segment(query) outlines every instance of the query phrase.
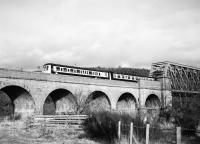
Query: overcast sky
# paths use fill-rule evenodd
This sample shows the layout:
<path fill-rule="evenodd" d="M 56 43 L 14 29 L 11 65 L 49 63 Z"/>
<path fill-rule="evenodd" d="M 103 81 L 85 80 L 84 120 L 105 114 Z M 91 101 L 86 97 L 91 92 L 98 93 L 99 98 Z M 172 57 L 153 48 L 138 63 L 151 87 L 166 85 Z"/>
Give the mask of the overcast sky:
<path fill-rule="evenodd" d="M 152 62 L 164 61 L 166 60 L 200 67 L 200 0 L 0 0 L 0 67 L 7 66 L 16 66 L 30 68 L 49 62 L 72 65 L 85 66 L 106 66 L 144 67 L 149 67 Z"/>

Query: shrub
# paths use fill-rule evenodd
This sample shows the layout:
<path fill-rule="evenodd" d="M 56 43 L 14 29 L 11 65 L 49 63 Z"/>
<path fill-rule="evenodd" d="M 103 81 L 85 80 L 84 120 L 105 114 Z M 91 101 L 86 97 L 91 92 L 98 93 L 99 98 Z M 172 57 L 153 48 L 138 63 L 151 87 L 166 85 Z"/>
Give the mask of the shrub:
<path fill-rule="evenodd" d="M 128 136 L 129 134 L 129 126 L 131 122 L 133 122 L 135 126 L 136 126 L 140 128 L 138 129 L 135 127 L 134 126 L 134 131 L 140 138 L 144 138 L 145 136 L 145 125 L 139 117 L 133 118 L 129 115 L 128 114 L 124 114 L 120 115 L 119 113 L 113 113 L 108 111 L 104 111 L 102 112 L 92 113 L 90 118 L 85 121 L 84 125 L 84 129 L 86 133 L 89 137 L 98 139 L 106 141 L 110 143 L 114 143 L 114 142 L 117 138 L 118 121 L 121 121 L 124 126 L 124 127 L 121 132 L 123 136 L 124 135 Z"/>
<path fill-rule="evenodd" d="M 19 120 L 21 120 L 22 117 L 21 114 L 13 114 L 15 115 L 10 115 L 8 118 L 8 120 L 14 121 Z"/>
<path fill-rule="evenodd" d="M 195 134 L 195 129 L 197 128 L 198 122 L 200 118 L 200 106 L 199 101 L 200 100 L 191 98 L 187 103 L 184 103 L 177 99 L 174 99 L 172 106 L 173 107 L 167 107 L 161 110 L 160 115 L 160 121 L 162 118 L 162 121 L 171 122 L 177 126 L 181 126 L 183 134 Z"/>

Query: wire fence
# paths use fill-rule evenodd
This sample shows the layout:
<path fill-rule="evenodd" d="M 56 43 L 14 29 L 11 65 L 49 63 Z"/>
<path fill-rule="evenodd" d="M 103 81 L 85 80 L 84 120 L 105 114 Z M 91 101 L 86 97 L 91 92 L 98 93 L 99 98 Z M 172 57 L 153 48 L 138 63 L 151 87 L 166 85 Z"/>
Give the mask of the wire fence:
<path fill-rule="evenodd" d="M 134 123 L 127 124 L 119 122 L 118 125 L 118 135 L 119 141 L 122 139 L 128 139 L 130 144 L 137 143 L 135 144 L 144 143 L 149 144 L 149 142 L 153 143 L 166 144 L 179 144 L 177 141 L 177 132 L 179 136 L 181 132 L 181 130 L 177 131 L 177 128 L 173 127 L 175 128 L 165 129 L 167 128 L 152 127 L 152 126 L 148 124 L 145 126 L 139 126 L 132 124 Z"/>

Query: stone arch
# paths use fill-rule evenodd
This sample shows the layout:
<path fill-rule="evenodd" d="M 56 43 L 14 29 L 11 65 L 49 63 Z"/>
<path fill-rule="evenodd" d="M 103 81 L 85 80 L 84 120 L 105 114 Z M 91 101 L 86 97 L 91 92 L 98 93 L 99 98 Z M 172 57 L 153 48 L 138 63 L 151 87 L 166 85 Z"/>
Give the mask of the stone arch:
<path fill-rule="evenodd" d="M 13 114 L 17 115 L 18 114 L 22 116 L 22 117 L 26 117 L 34 114 L 35 110 L 35 102 L 32 96 L 28 90 L 23 87 L 16 85 L 7 85 L 0 89 L 0 96 L 1 101 L 4 100 L 5 104 L 3 107 L 4 112 L 7 111 L 5 115 L 9 115 Z"/>
<path fill-rule="evenodd" d="M 101 91 L 97 91 L 99 90 L 95 91 L 92 91 L 94 92 L 90 93 L 86 100 L 85 105 L 85 109 L 84 107 L 83 113 L 87 113 L 101 111 L 107 111 L 111 109 L 111 103 L 109 98 L 107 94 Z"/>
<path fill-rule="evenodd" d="M 46 98 L 44 102 L 43 109 L 43 114 L 46 115 L 63 114 L 75 113 L 76 111 L 77 104 L 76 99 L 72 93 L 68 90 L 63 88 L 58 88 L 49 93 L 49 94 Z"/>
<path fill-rule="evenodd" d="M 159 108 L 161 106 L 161 102 L 158 96 L 154 94 L 150 94 L 147 98 L 145 102 L 145 107 L 150 108 Z"/>
<path fill-rule="evenodd" d="M 116 110 L 123 110 L 132 109 L 136 109 L 137 107 L 137 103 L 136 99 L 133 94 L 129 93 L 130 92 L 126 92 L 121 95 L 120 96 L 117 102 L 116 108 L 118 109 Z"/>

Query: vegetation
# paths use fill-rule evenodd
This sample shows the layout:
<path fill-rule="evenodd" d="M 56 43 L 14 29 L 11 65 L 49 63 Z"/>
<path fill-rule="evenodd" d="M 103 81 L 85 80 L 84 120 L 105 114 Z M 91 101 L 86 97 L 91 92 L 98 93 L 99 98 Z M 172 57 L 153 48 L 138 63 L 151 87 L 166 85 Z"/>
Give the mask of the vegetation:
<path fill-rule="evenodd" d="M 133 129 L 134 133 L 139 141 L 144 141 L 145 137 L 146 125 L 139 117 L 136 117 L 134 118 L 129 115 L 125 114 L 114 113 L 106 111 L 102 112 L 100 112 L 94 113 L 92 114 L 91 118 L 84 122 L 84 128 L 87 135 L 88 136 L 99 140 L 103 140 L 107 142 L 108 143 L 116 143 L 117 139 L 117 133 L 118 125 L 118 121 L 121 121 L 122 125 L 121 134 L 126 137 L 130 136 L 129 135 L 130 124 L 132 121 L 134 125 Z M 163 138 L 164 134 L 159 127 L 159 125 L 157 124 L 152 124 L 151 127 L 154 127 L 150 129 L 150 137 L 153 139 L 159 139 Z"/>
<path fill-rule="evenodd" d="M 178 97 L 174 98 L 172 105 L 174 106 L 170 107 L 167 107 L 161 110 L 160 115 L 160 119 L 165 119 L 165 121 L 174 123 L 175 125 L 183 127 L 182 128 L 183 134 L 194 134 L 199 122 L 200 118 L 200 103 L 199 98 L 191 97 L 185 101 L 184 99 L 180 100 Z"/>

